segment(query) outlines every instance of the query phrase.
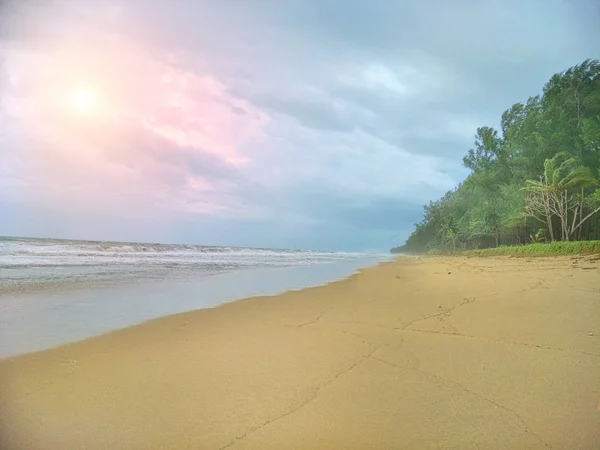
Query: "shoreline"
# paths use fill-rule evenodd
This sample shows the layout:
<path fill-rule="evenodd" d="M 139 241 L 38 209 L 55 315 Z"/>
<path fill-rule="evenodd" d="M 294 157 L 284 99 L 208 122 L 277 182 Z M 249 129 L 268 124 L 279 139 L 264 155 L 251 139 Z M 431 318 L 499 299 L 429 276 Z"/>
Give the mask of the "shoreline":
<path fill-rule="evenodd" d="M 4 316 L 0 330 L 0 360 L 28 353 L 47 350 L 64 344 L 76 342 L 172 315 L 197 310 L 217 307 L 223 304 L 258 296 L 273 296 L 342 280 L 365 268 L 391 260 L 380 258 L 366 258 L 350 261 L 278 267 L 249 268 L 210 274 L 200 274 L 194 277 L 170 277 L 126 282 L 119 280 L 109 283 L 88 284 L 75 282 L 45 290 L 34 288 L 19 289 L 0 293 L 0 307 Z"/>
<path fill-rule="evenodd" d="M 257 299 L 268 299 L 286 295 L 292 293 L 325 287 L 330 285 L 348 280 L 358 275 L 364 270 L 374 268 L 394 261 L 384 261 L 373 265 L 357 269 L 352 273 L 345 277 L 328 281 L 318 285 L 293 288 L 283 291 L 271 294 L 267 294 L 238 298 L 213 305 L 191 310 L 169 314 L 152 318 L 130 325 L 120 328 L 107 331 L 100 334 L 94 335 L 77 340 L 63 343 L 52 347 L 41 349 L 0 358 L 0 363 L 22 357 L 26 357 L 40 353 L 59 350 L 63 347 L 80 344 L 107 336 L 116 333 L 127 330 L 133 330 L 139 327 L 150 326 L 154 323 L 159 323 L 164 320 L 168 319 L 173 320 L 178 317 L 184 318 L 189 314 L 199 313 L 203 311 L 216 309 L 240 302 L 251 302 Z"/>
<path fill-rule="evenodd" d="M 273 295 L 245 298 L 211 308 L 175 314 L 51 349 L 0 360 L 3 401 L 0 416 L 6 448 L 267 448 L 525 448 L 597 448 L 600 443 L 600 339 L 598 294 L 600 290 L 599 261 L 582 257 L 536 258 L 530 261 L 513 258 L 397 257 L 323 285 Z"/>

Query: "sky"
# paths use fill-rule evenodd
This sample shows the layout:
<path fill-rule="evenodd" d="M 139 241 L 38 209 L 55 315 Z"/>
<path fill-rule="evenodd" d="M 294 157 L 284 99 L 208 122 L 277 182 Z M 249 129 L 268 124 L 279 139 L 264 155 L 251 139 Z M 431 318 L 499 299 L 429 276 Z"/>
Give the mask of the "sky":
<path fill-rule="evenodd" d="M 502 111 L 539 93 L 550 76 L 586 59 L 600 57 L 600 3 L 593 0 L 504 0 L 500 1 L 360 0 L 0 0 L 0 235 L 354 251 L 385 251 L 404 242 L 422 216 L 422 206 L 453 188 L 469 174 L 460 160 L 472 145 L 477 126 L 498 126 Z"/>

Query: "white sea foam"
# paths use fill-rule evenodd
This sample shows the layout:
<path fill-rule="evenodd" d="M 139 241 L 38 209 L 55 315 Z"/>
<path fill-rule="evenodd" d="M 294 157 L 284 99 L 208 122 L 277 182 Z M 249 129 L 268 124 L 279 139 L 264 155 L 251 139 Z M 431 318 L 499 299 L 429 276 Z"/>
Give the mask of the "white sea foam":
<path fill-rule="evenodd" d="M 152 278 L 197 276 L 247 268 L 297 266 L 357 260 L 370 256 L 378 259 L 383 255 L 356 253 L 329 252 L 231 247 L 134 243 L 18 238 L 0 238 L 0 289 L 38 285 L 43 287 L 50 284 L 77 282 L 100 282 Z"/>

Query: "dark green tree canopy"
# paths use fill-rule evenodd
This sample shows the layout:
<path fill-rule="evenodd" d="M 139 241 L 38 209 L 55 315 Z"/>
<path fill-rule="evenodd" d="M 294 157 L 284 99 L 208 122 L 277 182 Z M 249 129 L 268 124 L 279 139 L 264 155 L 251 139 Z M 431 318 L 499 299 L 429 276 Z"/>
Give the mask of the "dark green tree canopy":
<path fill-rule="evenodd" d="M 600 61 L 591 59 L 552 76 L 543 88 L 542 95 L 530 97 L 526 102 L 514 104 L 502 114 L 500 131 L 485 125 L 476 130 L 474 145 L 463 158 L 463 163 L 472 173 L 454 190 L 425 206 L 423 220 L 418 224 L 404 246 L 397 248 L 403 251 L 452 251 L 456 249 L 482 248 L 507 244 L 517 245 L 540 240 L 600 239 L 600 197 L 598 183 L 600 164 Z"/>

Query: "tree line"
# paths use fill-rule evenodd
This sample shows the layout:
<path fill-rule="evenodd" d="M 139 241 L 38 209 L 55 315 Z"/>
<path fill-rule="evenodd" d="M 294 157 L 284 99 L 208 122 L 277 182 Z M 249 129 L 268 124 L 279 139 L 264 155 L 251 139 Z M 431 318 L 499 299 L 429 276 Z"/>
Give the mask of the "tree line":
<path fill-rule="evenodd" d="M 587 60 L 582 63 L 555 75 L 545 84 L 542 94 L 531 97 L 524 103 L 517 103 L 502 114 L 500 130 L 485 125 L 477 129 L 474 145 L 463 158 L 463 165 L 471 170 L 469 176 L 455 189 L 446 193 L 443 197 L 424 206 L 424 217 L 402 247 L 394 248 L 392 252 L 443 252 L 542 242 L 600 239 L 600 85 L 600 60 Z"/>

